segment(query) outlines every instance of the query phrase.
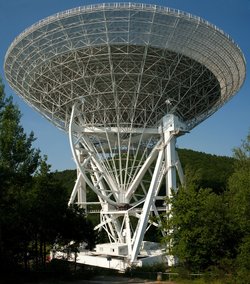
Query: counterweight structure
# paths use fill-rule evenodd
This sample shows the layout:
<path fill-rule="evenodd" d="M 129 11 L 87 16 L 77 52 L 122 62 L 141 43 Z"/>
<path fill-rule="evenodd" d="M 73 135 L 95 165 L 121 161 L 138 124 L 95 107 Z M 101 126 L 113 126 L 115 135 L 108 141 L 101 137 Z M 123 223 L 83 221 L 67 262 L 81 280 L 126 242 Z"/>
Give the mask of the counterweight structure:
<path fill-rule="evenodd" d="M 30 105 L 58 127 L 69 133 L 70 144 L 78 171 L 76 183 L 70 198 L 69 204 L 76 203 L 85 208 L 87 213 L 96 212 L 100 215 L 100 222 L 95 228 L 105 230 L 110 243 L 97 245 L 94 256 L 81 255 L 79 261 L 91 264 L 121 269 L 140 262 L 149 263 L 157 260 L 163 254 L 153 242 L 144 242 L 144 235 L 151 226 L 161 227 L 160 214 L 169 210 L 164 202 L 166 196 L 171 197 L 171 190 L 177 190 L 176 171 L 179 175 L 179 179 L 182 183 L 184 178 L 175 148 L 176 137 L 189 131 L 225 104 L 240 88 L 244 81 L 246 68 L 243 53 L 230 37 L 221 30 L 199 17 L 177 10 L 153 5 L 133 3 L 111 3 L 86 6 L 64 11 L 40 21 L 27 29 L 16 38 L 8 50 L 5 59 L 5 73 L 10 86 Z M 97 195 L 96 201 L 88 202 L 86 191 L 92 189 Z"/>

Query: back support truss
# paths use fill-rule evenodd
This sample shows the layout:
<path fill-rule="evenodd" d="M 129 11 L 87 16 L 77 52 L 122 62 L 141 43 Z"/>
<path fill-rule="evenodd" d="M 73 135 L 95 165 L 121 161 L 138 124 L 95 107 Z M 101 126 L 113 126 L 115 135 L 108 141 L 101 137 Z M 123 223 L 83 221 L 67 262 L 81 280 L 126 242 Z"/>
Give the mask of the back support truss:
<path fill-rule="evenodd" d="M 87 213 L 100 213 L 100 222 L 94 229 L 106 231 L 110 243 L 128 246 L 126 256 L 128 263 L 133 263 L 137 260 L 146 231 L 153 225 L 158 227 L 162 224 L 159 217 L 161 212 L 166 212 L 165 198 L 171 196 L 171 190 L 177 190 L 176 177 L 176 169 L 178 173 L 180 181 L 183 182 L 183 176 L 175 146 L 177 136 L 185 132 L 185 126 L 176 116 L 169 114 L 164 117 L 157 128 L 101 127 L 81 127 L 80 112 L 75 104 L 72 110 L 69 131 L 70 145 L 77 168 L 77 179 L 68 204 L 76 203 L 85 208 Z M 93 190 L 97 196 L 97 201 L 87 201 L 86 188 Z M 92 206 L 97 206 L 94 211 L 88 208 Z M 164 190 L 164 177 L 166 181 L 166 186 Z M 156 217 L 153 221 L 151 217 Z"/>

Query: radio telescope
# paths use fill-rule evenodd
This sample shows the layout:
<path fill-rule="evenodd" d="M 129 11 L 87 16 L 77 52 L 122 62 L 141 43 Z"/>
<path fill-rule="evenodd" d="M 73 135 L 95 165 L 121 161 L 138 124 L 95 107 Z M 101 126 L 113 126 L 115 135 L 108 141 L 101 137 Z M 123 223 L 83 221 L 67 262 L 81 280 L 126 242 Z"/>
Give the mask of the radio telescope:
<path fill-rule="evenodd" d="M 28 28 L 16 38 L 9 48 L 5 58 L 5 73 L 10 86 L 32 107 L 61 129 L 68 133 L 73 156 L 77 166 L 77 179 L 68 204 L 76 203 L 85 208 L 87 213 L 97 212 L 100 216 L 100 221 L 96 228 L 106 230 L 109 243 L 97 244 L 96 251 L 89 254 L 79 253 L 77 261 L 121 270 L 132 264 L 151 263 L 162 257 L 162 252 L 155 243 L 144 240 L 145 233 L 152 226 L 161 227 L 160 214 L 169 210 L 164 201 L 166 196 L 171 197 L 171 189 L 177 190 L 176 173 L 181 183 L 185 181 L 175 148 L 176 138 L 192 129 L 215 112 L 234 96 L 244 82 L 246 69 L 244 57 L 240 49 L 229 36 L 215 26 L 200 18 L 178 10 L 148 4 L 128 3 L 113 3 L 85 6 L 61 12 L 42 20 Z M 93 190 L 97 196 L 97 201 L 91 203 L 87 199 L 86 190 Z"/>

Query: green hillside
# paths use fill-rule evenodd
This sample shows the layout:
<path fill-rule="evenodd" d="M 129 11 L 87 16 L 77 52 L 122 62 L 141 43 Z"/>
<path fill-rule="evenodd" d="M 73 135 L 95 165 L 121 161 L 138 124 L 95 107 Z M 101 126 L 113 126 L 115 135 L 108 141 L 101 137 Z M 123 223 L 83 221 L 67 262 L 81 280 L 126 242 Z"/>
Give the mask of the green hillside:
<path fill-rule="evenodd" d="M 63 186 L 67 189 L 68 196 L 69 194 L 69 197 L 74 186 L 77 176 L 76 170 L 65 170 L 63 171 L 56 171 L 52 173 L 56 180 L 57 180 L 64 185 Z"/>
<path fill-rule="evenodd" d="M 223 156 L 218 156 L 195 151 L 186 149 L 178 149 L 179 157 L 185 174 L 189 173 L 188 172 L 196 176 L 198 180 L 197 181 L 199 187 L 207 188 L 211 188 L 215 191 L 223 191 L 226 187 L 229 176 L 233 173 L 235 159 L 231 157 Z"/>
<path fill-rule="evenodd" d="M 207 188 L 207 187 L 211 188 L 215 191 L 223 191 L 226 187 L 227 181 L 229 177 L 233 172 L 234 158 L 229 157 L 225 156 L 218 156 L 195 151 L 186 149 L 178 149 L 179 156 L 184 172 L 197 176 L 197 185 L 200 187 Z M 69 196 L 73 188 L 76 178 L 76 170 L 66 170 L 62 171 L 57 171 L 53 173 L 54 177 L 61 182 L 66 188 Z"/>

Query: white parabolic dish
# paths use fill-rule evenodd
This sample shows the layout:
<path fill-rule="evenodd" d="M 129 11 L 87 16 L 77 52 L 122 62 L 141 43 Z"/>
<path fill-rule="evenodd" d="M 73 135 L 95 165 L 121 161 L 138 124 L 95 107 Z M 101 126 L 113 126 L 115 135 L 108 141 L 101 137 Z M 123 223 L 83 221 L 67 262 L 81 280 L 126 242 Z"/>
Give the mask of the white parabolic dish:
<path fill-rule="evenodd" d="M 110 126 L 127 125 L 153 127 L 167 113 L 174 113 L 184 121 L 190 129 L 211 115 L 234 95 L 244 82 L 246 69 L 244 57 L 240 49 L 229 36 L 215 26 L 200 18 L 181 11 L 153 5 L 132 3 L 113 3 L 86 6 L 64 11 L 44 19 L 28 28 L 15 39 L 6 54 L 5 63 L 6 78 L 13 89 L 26 101 L 59 127 L 67 131 L 72 106 L 75 101 L 82 102 L 83 123 L 87 125 L 94 124 Z"/>

